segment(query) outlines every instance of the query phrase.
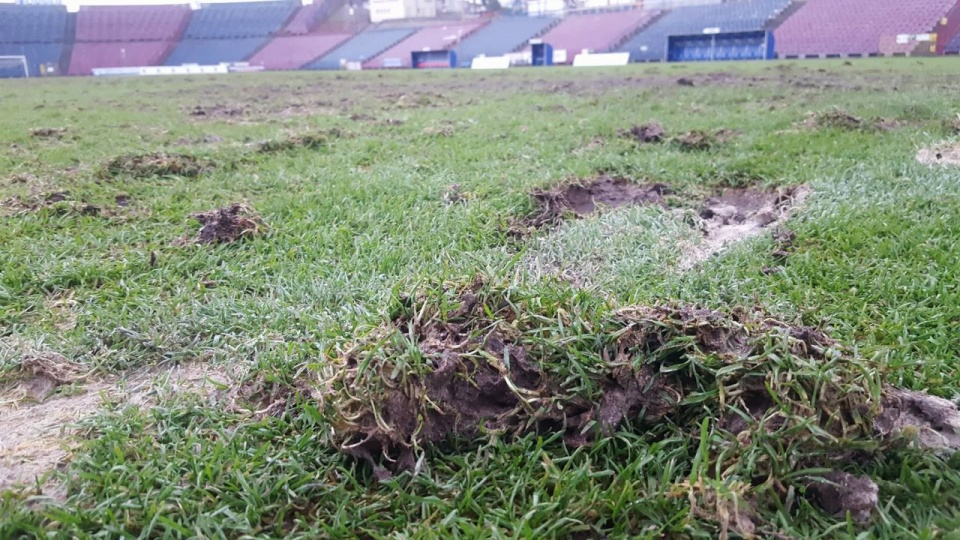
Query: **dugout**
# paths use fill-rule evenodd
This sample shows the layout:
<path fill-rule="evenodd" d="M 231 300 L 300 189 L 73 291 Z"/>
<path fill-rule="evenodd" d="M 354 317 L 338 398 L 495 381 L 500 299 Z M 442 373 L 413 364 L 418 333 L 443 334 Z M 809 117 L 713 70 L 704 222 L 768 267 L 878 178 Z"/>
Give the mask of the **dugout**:
<path fill-rule="evenodd" d="M 413 51 L 411 54 L 411 66 L 415 69 L 444 68 L 455 68 L 458 64 L 457 54 L 454 51 L 442 50 L 436 51 Z"/>
<path fill-rule="evenodd" d="M 667 41 L 667 61 L 675 62 L 715 61 L 730 60 L 762 60 L 775 58 L 775 42 L 773 33 L 769 31 L 749 31 L 745 32 L 722 32 L 687 35 L 668 36 Z"/>

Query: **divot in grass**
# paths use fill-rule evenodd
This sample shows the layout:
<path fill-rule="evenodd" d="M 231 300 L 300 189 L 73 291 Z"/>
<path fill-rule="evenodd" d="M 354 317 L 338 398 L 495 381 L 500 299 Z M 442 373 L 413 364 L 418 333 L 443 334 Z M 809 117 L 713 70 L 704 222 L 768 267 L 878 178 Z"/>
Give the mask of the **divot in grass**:
<path fill-rule="evenodd" d="M 192 243 L 203 244 L 213 244 L 232 243 L 242 239 L 248 239 L 266 233 L 267 226 L 259 215 L 250 207 L 241 203 L 235 203 L 227 207 L 193 214 L 192 218 L 200 222 L 202 227 L 194 238 L 180 238 L 177 243 L 183 245 Z"/>
<path fill-rule="evenodd" d="M 105 163 L 99 171 L 99 176 L 106 179 L 127 176 L 138 178 L 161 177 L 168 176 L 195 177 L 212 169 L 214 165 L 211 161 L 184 154 L 175 154 L 160 152 L 150 154 L 128 155 L 115 158 Z"/>
<path fill-rule="evenodd" d="M 761 234 L 771 226 L 785 221 L 804 201 L 811 191 L 805 185 L 784 190 L 764 191 L 747 188 L 727 188 L 717 195 L 706 200 L 699 215 L 703 220 L 703 241 L 687 247 L 680 263 L 680 269 L 689 269 L 693 267 L 730 246 Z"/>
<path fill-rule="evenodd" d="M 616 208 L 628 205 L 664 205 L 664 195 L 670 194 L 671 190 L 666 184 L 658 183 L 639 184 L 620 177 L 602 176 L 588 182 L 572 182 L 551 190 L 538 189 L 531 192 L 537 207 L 535 214 L 516 223 L 513 230 L 519 233 L 530 232 L 539 228 L 558 225 L 567 216 L 582 217 L 595 213 L 601 208 Z"/>

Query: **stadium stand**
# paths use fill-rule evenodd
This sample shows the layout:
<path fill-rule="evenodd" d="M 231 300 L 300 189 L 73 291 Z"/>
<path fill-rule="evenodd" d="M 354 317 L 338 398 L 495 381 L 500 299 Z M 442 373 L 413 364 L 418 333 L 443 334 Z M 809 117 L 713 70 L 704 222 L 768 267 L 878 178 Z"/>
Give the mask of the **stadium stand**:
<path fill-rule="evenodd" d="M 270 70 L 295 70 L 325 54 L 351 37 L 351 34 L 326 34 L 320 35 L 283 36 L 275 38 L 249 59 L 250 65 L 261 65 Z"/>
<path fill-rule="evenodd" d="M 371 29 L 363 31 L 313 62 L 307 65 L 307 69 L 340 69 L 342 61 L 353 62 L 363 62 L 373 58 L 417 31 L 417 28 L 390 28 L 388 29 Z"/>
<path fill-rule="evenodd" d="M 835 0 L 808 0 L 774 32 L 779 56 L 838 55 L 859 55 L 907 53 L 916 47 L 917 43 L 897 43 L 897 34 L 920 34 L 932 31 L 940 19 L 956 4 L 956 0 L 849 0 L 842 2 Z"/>
<path fill-rule="evenodd" d="M 495 19 L 462 41 L 458 49 L 459 62 L 461 66 L 469 66 L 475 56 L 500 56 L 514 51 L 524 46 L 529 40 L 542 34 L 558 23 L 561 19 L 550 17 L 503 16 Z"/>
<path fill-rule="evenodd" d="M 0 43 L 0 56 L 17 56 L 21 55 L 26 57 L 31 77 L 36 76 L 41 72 L 42 66 L 58 66 L 63 46 L 61 43 Z"/>
<path fill-rule="evenodd" d="M 631 9 L 632 10 L 585 14 L 575 14 L 568 16 L 541 37 L 544 42 L 553 46 L 554 50 L 567 50 L 567 62 L 572 63 L 575 56 L 584 50 L 601 53 L 608 51 L 651 21 L 660 12 Z"/>
<path fill-rule="evenodd" d="M 136 41 L 134 42 L 79 42 L 74 45 L 68 71 L 69 75 L 90 75 L 95 68 L 132 67 L 161 65 L 174 47 L 175 43 L 171 41 Z"/>
<path fill-rule="evenodd" d="M 31 76 L 38 76 L 43 66 L 58 66 L 66 37 L 67 15 L 66 8 L 62 6 L 28 6 L 0 4 L 0 56 L 26 56 Z M 13 73 L 5 73 L 0 76 L 9 76 Z"/>
<path fill-rule="evenodd" d="M 81 42 L 121 42 L 144 41 L 176 41 L 182 34 L 191 14 L 190 8 L 185 5 L 170 5 L 166 6 L 82 6 L 77 14 L 76 41 Z"/>
<path fill-rule="evenodd" d="M 0 43 L 62 43 L 64 39 L 67 17 L 66 7 L 60 6 L 26 6 L 7 4 L 0 4 Z"/>
<path fill-rule="evenodd" d="M 204 5 L 202 9 L 195 12 L 184 34 L 186 39 L 224 39 L 266 37 L 277 31 L 293 13 L 294 5 L 287 2 L 251 2 L 249 3 L 229 3 Z"/>
<path fill-rule="evenodd" d="M 618 50 L 631 53 L 631 61 L 659 61 L 665 59 L 666 39 L 672 35 L 702 34 L 705 29 L 716 29 L 722 32 L 737 32 L 761 30 L 775 17 L 790 4 L 792 0 L 738 0 L 720 4 L 680 7 L 668 12 L 621 45 Z"/>
<path fill-rule="evenodd" d="M 286 26 L 278 33 L 281 35 L 292 36 L 305 35 L 311 33 L 330 9 L 330 3 L 322 0 L 315 3 L 301 7 L 290 20 Z"/>
<path fill-rule="evenodd" d="M 411 67 L 411 55 L 412 51 L 433 50 L 443 50 L 453 48 L 461 41 L 482 26 L 483 22 L 478 21 L 467 23 L 425 27 L 363 64 L 364 68 L 400 67 L 407 68 Z"/>
<path fill-rule="evenodd" d="M 247 38 L 223 39 L 185 39 L 181 41 L 163 63 L 168 66 L 176 66 L 186 64 L 215 65 L 219 63 L 236 62 L 242 62 L 255 53 L 269 39 L 264 37 L 251 37 Z"/>

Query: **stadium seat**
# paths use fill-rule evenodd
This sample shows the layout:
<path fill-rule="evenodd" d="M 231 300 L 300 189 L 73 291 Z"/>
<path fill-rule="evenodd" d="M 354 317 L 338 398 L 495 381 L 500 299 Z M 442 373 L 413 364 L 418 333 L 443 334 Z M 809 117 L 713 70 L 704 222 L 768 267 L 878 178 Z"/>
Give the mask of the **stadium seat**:
<path fill-rule="evenodd" d="M 526 45 L 529 40 L 540 35 L 559 22 L 558 18 L 548 17 L 504 16 L 494 19 L 484 27 L 475 32 L 461 43 L 457 50 L 461 66 L 470 66 L 473 58 L 481 55 L 488 56 L 500 56 L 514 51 Z"/>
<path fill-rule="evenodd" d="M 261 65 L 270 70 L 292 70 L 297 69 L 325 54 L 351 37 L 351 34 L 328 34 L 326 35 L 314 35 L 280 36 L 274 39 L 248 60 L 251 65 Z"/>
<path fill-rule="evenodd" d="M 67 12 L 65 6 L 45 6 L 0 4 L 0 43 L 64 43 L 67 21 Z"/>
<path fill-rule="evenodd" d="M 855 54 L 859 55 L 909 53 L 917 46 L 917 42 L 897 43 L 896 36 L 900 34 L 920 34 L 932 31 L 940 19 L 956 4 L 956 0 L 848 0 L 841 2 L 834 0 L 809 0 L 774 31 L 778 53 L 782 56 L 828 55 L 832 54 L 843 55 Z"/>
<path fill-rule="evenodd" d="M 190 8 L 185 5 L 171 5 L 167 6 L 82 6 L 77 14 L 76 42 L 122 42 L 145 41 L 164 41 L 177 40 L 183 32 L 191 14 Z"/>
<path fill-rule="evenodd" d="M 251 2 L 249 3 L 229 3 L 204 5 L 203 8 L 194 13 L 184 35 L 188 39 L 224 39 L 266 37 L 278 31 L 293 13 L 294 4 L 286 2 Z"/>
<path fill-rule="evenodd" d="M 220 63 L 235 62 L 242 62 L 252 55 L 267 41 L 267 37 L 254 37 L 252 38 L 224 39 L 185 39 L 179 43 L 163 64 L 170 66 L 176 66 L 184 64 L 215 65 Z"/>
<path fill-rule="evenodd" d="M 136 41 L 134 42 L 100 42 L 94 43 L 80 42 L 75 44 L 71 57 L 68 71 L 69 75 L 91 75 L 94 68 L 136 67 L 161 65 L 176 43 L 169 41 Z"/>
<path fill-rule="evenodd" d="M 40 72 L 41 65 L 58 65 L 61 57 L 63 47 L 61 43 L 0 43 L 0 56 L 26 56 L 31 76 L 37 76 Z"/>
<path fill-rule="evenodd" d="M 453 48 L 463 39 L 482 26 L 483 22 L 478 21 L 469 23 L 432 26 L 421 29 L 380 54 L 376 57 L 364 63 L 363 67 L 368 69 L 385 67 L 383 63 L 385 60 L 390 61 L 392 67 L 411 68 L 411 55 L 413 51 L 430 50 L 441 50 Z"/>
<path fill-rule="evenodd" d="M 391 28 L 387 29 L 370 29 L 358 34 L 315 61 L 307 65 L 307 69 L 340 69 L 341 61 L 356 62 L 363 62 L 373 58 L 412 34 L 418 29 L 415 28 Z"/>
<path fill-rule="evenodd" d="M 552 45 L 555 51 L 563 50 L 567 51 L 567 63 L 572 63 L 576 55 L 585 50 L 601 53 L 607 52 L 641 27 L 649 23 L 659 12 L 642 10 L 619 10 L 621 11 L 569 15 L 540 38 L 545 42 Z"/>
<path fill-rule="evenodd" d="M 762 30 L 768 22 L 789 6 L 792 0 L 733 0 L 720 4 L 680 7 L 668 12 L 620 46 L 620 50 L 631 54 L 631 61 L 657 61 L 665 59 L 667 37 L 675 35 L 703 34 L 705 29 L 716 29 L 721 32 L 734 32 Z"/>

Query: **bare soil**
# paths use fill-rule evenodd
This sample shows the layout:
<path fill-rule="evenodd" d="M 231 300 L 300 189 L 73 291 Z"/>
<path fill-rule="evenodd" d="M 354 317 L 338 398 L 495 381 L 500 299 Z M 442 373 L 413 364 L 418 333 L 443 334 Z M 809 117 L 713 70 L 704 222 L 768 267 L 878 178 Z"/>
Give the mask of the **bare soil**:
<path fill-rule="evenodd" d="M 951 166 L 960 165 L 960 143 L 942 143 L 929 148 L 924 148 L 919 150 L 916 155 L 916 160 L 922 164 L 933 165 L 949 165 Z"/>
<path fill-rule="evenodd" d="M 192 243 L 209 244 L 215 244 L 230 243 L 258 236 L 266 232 L 267 227 L 260 216 L 250 207 L 241 203 L 235 203 L 227 207 L 193 214 L 192 218 L 200 222 L 202 226 L 195 238 L 180 239 L 178 242 L 182 244 Z"/>
<path fill-rule="evenodd" d="M 731 245 L 759 235 L 771 226 L 785 221 L 798 206 L 802 205 L 810 191 L 804 185 L 792 188 L 768 191 L 749 188 L 726 188 L 715 196 L 707 199 L 703 205 L 700 214 L 703 224 L 704 240 L 686 249 L 680 264 L 681 269 L 688 269 L 718 253 Z M 776 258 L 784 258 L 793 244 L 794 238 L 784 231 L 778 240 L 781 244 L 774 254 Z"/>
<path fill-rule="evenodd" d="M 574 182 L 565 184 L 552 190 L 537 189 L 532 192 L 537 208 L 536 213 L 532 216 L 517 222 L 513 229 L 517 233 L 525 233 L 546 226 L 558 225 L 566 215 L 581 217 L 592 214 L 603 208 L 616 208 L 629 205 L 664 204 L 664 196 L 672 192 L 666 184 L 658 183 L 647 183 L 639 184 L 620 177 L 602 176 L 587 182 Z"/>

